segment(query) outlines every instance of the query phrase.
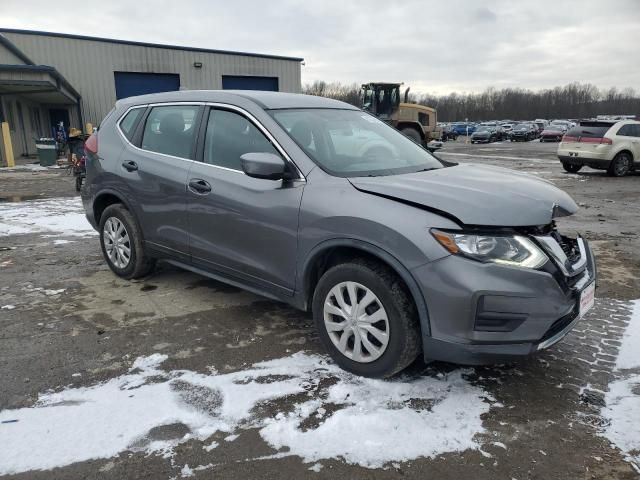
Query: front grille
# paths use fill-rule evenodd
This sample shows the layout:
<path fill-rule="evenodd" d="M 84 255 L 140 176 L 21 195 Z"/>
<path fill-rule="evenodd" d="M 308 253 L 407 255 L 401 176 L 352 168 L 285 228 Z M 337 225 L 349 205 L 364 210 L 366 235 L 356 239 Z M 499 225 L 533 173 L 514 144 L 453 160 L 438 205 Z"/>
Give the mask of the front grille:
<path fill-rule="evenodd" d="M 560 246 L 567 257 L 568 261 L 572 264 L 576 263 L 581 257 L 580 251 L 578 245 L 577 239 L 570 238 L 562 235 L 554 229 L 551 234 L 551 235 L 556 241 Z"/>

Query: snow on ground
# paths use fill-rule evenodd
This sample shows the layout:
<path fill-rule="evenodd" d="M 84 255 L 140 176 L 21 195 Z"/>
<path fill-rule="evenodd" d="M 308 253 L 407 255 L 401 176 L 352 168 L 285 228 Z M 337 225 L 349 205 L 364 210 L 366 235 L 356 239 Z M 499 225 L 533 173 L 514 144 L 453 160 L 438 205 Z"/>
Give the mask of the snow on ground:
<path fill-rule="evenodd" d="M 310 463 L 329 458 L 343 458 L 346 462 L 375 468 L 389 462 L 479 448 L 473 437 L 483 431 L 481 415 L 490 410 L 491 395 L 464 379 L 464 371 L 458 370 L 438 378 L 426 376 L 389 381 L 375 380 L 354 376 L 327 362 L 325 357 L 299 352 L 289 357 L 258 363 L 248 369 L 226 374 L 202 374 L 185 370 L 165 371 L 160 368 L 168 356 L 159 354 L 138 358 L 128 373 L 98 385 L 43 394 L 32 408 L 0 411 L 0 474 L 50 469 L 86 460 L 113 457 L 126 450 L 171 456 L 176 445 L 191 439 L 205 440 L 216 432 L 226 432 L 228 441 L 242 429 L 259 428 L 260 435 L 282 456 L 297 455 Z M 158 440 L 153 429 L 178 423 L 188 426 L 189 433 L 172 440 Z M 273 412 L 281 403 L 275 401 L 287 398 L 298 401 L 292 411 Z M 209 455 L 216 456 L 218 449 L 211 448 Z"/>
<path fill-rule="evenodd" d="M 15 167 L 0 167 L 0 171 L 6 171 L 10 172 L 15 171 L 31 171 L 35 172 L 39 171 L 56 170 L 62 168 L 58 165 L 46 166 L 42 166 L 38 163 L 31 163 L 29 164 L 16 165 Z"/>
<path fill-rule="evenodd" d="M 633 304 L 633 309 L 630 320 L 623 337 L 616 365 L 616 372 L 618 379 L 611 383 L 605 397 L 606 404 L 601 413 L 610 422 L 603 432 L 604 436 L 624 452 L 628 460 L 636 464 L 636 469 L 640 469 L 640 328 L 640 300 L 635 300 Z"/>
<path fill-rule="evenodd" d="M 81 199 L 77 198 L 59 198 L 18 202 L 0 203 L 0 237 L 18 234 L 41 233 L 50 236 L 78 236 L 82 237 L 96 235 L 96 233 L 86 219 Z"/>

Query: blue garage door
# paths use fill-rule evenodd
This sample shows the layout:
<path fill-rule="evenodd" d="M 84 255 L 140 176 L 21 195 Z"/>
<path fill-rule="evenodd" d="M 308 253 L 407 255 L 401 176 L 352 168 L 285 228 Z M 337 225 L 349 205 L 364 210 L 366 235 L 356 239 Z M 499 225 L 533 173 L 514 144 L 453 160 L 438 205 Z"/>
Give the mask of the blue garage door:
<path fill-rule="evenodd" d="M 117 99 L 146 94 L 180 90 L 180 78 L 178 74 L 143 73 L 135 72 L 114 72 L 116 93 Z"/>
<path fill-rule="evenodd" d="M 223 89 L 250 90 L 275 91 L 279 90 L 278 77 L 247 76 L 238 76 L 222 75 L 222 83 Z"/>

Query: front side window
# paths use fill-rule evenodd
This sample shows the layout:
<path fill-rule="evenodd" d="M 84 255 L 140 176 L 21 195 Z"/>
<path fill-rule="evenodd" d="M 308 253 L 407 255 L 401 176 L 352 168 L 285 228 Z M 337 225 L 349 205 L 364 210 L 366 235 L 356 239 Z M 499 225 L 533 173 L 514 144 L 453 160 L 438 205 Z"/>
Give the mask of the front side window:
<path fill-rule="evenodd" d="M 370 115 L 358 110 L 318 109 L 282 109 L 269 112 L 311 159 L 331 174 L 344 177 L 390 175 L 442 168 L 443 164 L 424 149 L 387 124 Z"/>
<path fill-rule="evenodd" d="M 146 109 L 142 107 L 130 110 L 125 116 L 120 123 L 120 129 L 127 139 L 131 140 L 137 124 L 142 114 Z"/>
<path fill-rule="evenodd" d="M 191 153 L 195 132 L 195 120 L 199 107 L 190 105 L 176 105 L 172 106 L 161 106 L 153 107 L 148 116 L 145 124 L 141 148 L 150 151 L 188 159 L 192 157 Z"/>
<path fill-rule="evenodd" d="M 278 151 L 269 140 L 255 125 L 242 115 L 232 111 L 212 109 L 209 115 L 205 140 L 203 161 L 209 164 L 236 170 L 242 170 L 240 157 L 246 153 L 271 153 L 279 155 Z"/>

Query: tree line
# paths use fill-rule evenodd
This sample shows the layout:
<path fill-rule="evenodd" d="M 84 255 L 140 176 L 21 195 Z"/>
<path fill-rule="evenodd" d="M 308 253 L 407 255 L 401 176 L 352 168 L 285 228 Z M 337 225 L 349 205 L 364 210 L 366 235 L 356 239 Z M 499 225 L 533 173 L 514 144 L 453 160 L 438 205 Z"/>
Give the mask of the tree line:
<path fill-rule="evenodd" d="M 487 89 L 481 93 L 451 93 L 447 95 L 421 94 L 410 93 L 409 101 L 436 108 L 439 121 L 463 121 L 466 117 L 470 121 L 511 119 L 517 120 L 568 118 L 578 119 L 594 117 L 601 115 L 640 115 L 640 96 L 631 87 L 620 90 L 614 87 L 609 89 L 600 89 L 590 83 L 576 83 L 535 91 L 519 88 Z M 323 81 L 316 81 L 303 87 L 303 93 L 337 99 L 357 106 L 361 104 L 361 87 L 357 84 L 328 83 Z"/>

